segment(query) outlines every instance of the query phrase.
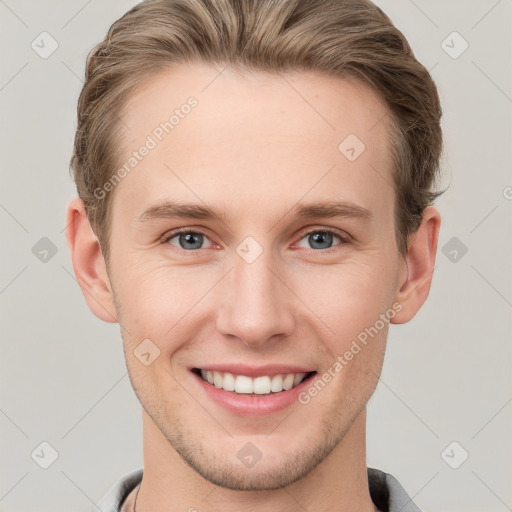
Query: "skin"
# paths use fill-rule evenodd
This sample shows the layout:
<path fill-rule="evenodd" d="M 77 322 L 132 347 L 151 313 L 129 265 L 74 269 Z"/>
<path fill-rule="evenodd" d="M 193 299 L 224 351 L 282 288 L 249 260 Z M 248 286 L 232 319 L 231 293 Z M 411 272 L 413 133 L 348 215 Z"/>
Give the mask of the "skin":
<path fill-rule="evenodd" d="M 408 254 L 400 257 L 394 234 L 394 193 L 384 104 L 367 86 L 308 72 L 281 75 L 218 69 L 204 64 L 188 64 L 151 78 L 130 98 L 123 115 L 125 155 L 140 147 L 154 128 L 192 95 L 199 103 L 114 189 L 112 209 L 109 271 L 78 197 L 69 203 L 67 236 L 75 273 L 91 311 L 103 321 L 120 323 L 129 377 L 143 408 L 144 475 L 137 501 L 137 510 L 250 511 L 376 511 L 369 495 L 366 468 L 366 405 L 378 382 L 385 352 L 388 324 L 306 405 L 295 403 L 282 411 L 259 418 L 239 418 L 209 400 L 186 367 L 227 362 L 261 365 L 269 363 L 297 364 L 324 373 L 364 329 L 373 325 L 394 303 L 402 307 L 390 322 L 403 324 L 413 318 L 429 295 L 441 216 L 433 206 L 426 209 L 420 229 L 410 237 Z M 223 219 L 162 218 L 144 222 L 138 220 L 144 210 L 164 199 L 206 205 L 224 212 Z M 368 209 L 372 215 L 369 221 L 358 218 L 296 218 L 291 212 L 296 203 L 314 203 L 344 200 Z M 366 144 L 366 150 L 352 163 L 337 149 L 341 141 L 353 132 Z M 204 234 L 203 245 L 193 250 L 178 235 L 167 242 L 162 236 L 184 226 Z M 147 367 L 134 356 L 134 350 L 147 337 L 160 349 L 160 355 Z M 260 256 L 248 264 L 235 250 L 250 235 L 264 248 Z M 261 460 L 247 469 L 235 455 L 249 441 L 262 452 Z M 307 235 L 330 228 L 346 238 L 328 238 L 319 249 Z"/>

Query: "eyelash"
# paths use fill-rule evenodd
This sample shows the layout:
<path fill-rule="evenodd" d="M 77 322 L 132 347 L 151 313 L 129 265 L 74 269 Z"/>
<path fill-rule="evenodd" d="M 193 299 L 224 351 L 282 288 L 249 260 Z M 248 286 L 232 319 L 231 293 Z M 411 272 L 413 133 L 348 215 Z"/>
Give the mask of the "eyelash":
<path fill-rule="evenodd" d="M 340 246 L 350 243 L 352 237 L 346 233 L 343 234 L 335 230 L 326 228 L 321 229 L 317 228 L 306 232 L 301 232 L 298 241 L 300 241 L 307 236 L 316 233 L 326 233 L 337 237 L 340 239 L 340 243 L 329 248 L 325 249 L 308 249 L 315 253 L 329 254 L 334 251 Z M 182 234 L 200 234 L 209 239 L 209 237 L 202 231 L 189 228 L 182 228 L 166 234 L 162 237 L 161 244 L 169 244 L 169 241 L 175 237 Z M 199 253 L 200 249 L 186 250 L 176 246 L 172 247 L 180 253 L 184 253 L 190 256 Z"/>

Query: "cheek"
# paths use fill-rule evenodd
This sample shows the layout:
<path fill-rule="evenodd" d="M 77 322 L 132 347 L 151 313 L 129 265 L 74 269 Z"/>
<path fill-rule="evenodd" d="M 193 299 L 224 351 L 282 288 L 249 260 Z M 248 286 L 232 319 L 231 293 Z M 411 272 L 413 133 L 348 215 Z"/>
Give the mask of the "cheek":
<path fill-rule="evenodd" d="M 118 275 L 116 291 L 121 308 L 120 315 L 120 320 L 128 332 L 128 338 L 137 336 L 137 340 L 133 339 L 130 343 L 138 343 L 140 339 L 148 338 L 154 341 L 164 352 L 174 348 L 170 344 L 179 339 L 176 334 L 186 323 L 191 316 L 201 310 L 201 301 L 215 285 L 219 277 L 215 272 L 198 272 L 197 267 L 165 264 L 156 265 L 145 262 L 142 257 L 118 266 Z"/>
<path fill-rule="evenodd" d="M 293 288 L 315 316 L 319 318 L 328 329 L 336 353 L 340 353 L 350 341 L 366 328 L 373 326 L 380 316 L 389 309 L 394 295 L 393 278 L 393 270 L 389 264 L 376 264 L 376 260 L 369 256 L 366 263 L 363 258 L 358 262 L 345 263 L 337 265 L 312 267 L 306 272 L 302 272 L 299 277 L 294 277 Z"/>

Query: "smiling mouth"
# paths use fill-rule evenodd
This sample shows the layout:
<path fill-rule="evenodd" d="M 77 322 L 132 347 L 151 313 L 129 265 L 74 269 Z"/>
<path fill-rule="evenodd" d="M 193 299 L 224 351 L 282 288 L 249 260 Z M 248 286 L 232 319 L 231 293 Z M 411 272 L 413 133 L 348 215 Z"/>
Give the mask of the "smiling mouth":
<path fill-rule="evenodd" d="M 233 392 L 237 394 L 265 395 L 287 391 L 297 386 L 317 373 L 315 370 L 308 373 L 296 373 L 280 374 L 269 376 L 264 375 L 253 378 L 243 375 L 237 375 L 227 372 L 204 370 L 197 368 L 191 370 L 202 379 L 217 388 Z"/>

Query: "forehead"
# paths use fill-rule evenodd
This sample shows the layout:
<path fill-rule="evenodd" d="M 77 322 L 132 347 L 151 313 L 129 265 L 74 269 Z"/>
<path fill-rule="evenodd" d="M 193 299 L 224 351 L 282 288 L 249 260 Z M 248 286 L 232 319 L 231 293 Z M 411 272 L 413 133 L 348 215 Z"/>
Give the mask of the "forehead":
<path fill-rule="evenodd" d="M 273 196 L 284 204 L 288 201 L 295 203 L 307 194 L 311 201 L 317 196 L 330 200 L 345 199 L 372 210 L 388 210 L 394 199 L 391 172 L 392 165 L 387 131 L 388 111 L 381 99 L 364 84 L 311 72 L 276 73 L 250 72 L 198 64 L 188 64 L 162 72 L 146 81 L 128 100 L 123 111 L 123 164 L 143 146 L 151 147 L 116 188 L 114 199 L 121 197 L 139 212 L 151 202 L 166 197 L 207 200 L 229 198 L 233 207 L 258 207 L 260 198 Z"/>

